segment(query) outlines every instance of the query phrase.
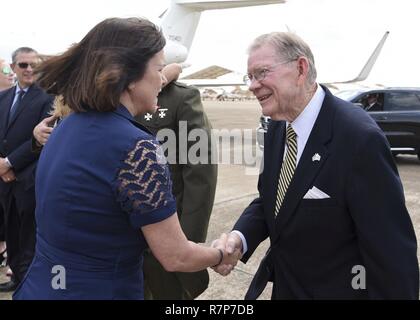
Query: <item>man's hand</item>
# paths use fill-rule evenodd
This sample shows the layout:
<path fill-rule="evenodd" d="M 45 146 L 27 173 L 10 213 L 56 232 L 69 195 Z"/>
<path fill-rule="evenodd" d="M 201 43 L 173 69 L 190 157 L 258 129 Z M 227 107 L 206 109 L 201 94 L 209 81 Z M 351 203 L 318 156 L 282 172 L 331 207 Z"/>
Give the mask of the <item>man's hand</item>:
<path fill-rule="evenodd" d="M 172 63 L 167 65 L 163 68 L 162 73 L 165 79 L 162 84 L 162 88 L 163 88 L 169 83 L 178 79 L 179 76 L 182 71 L 182 67 L 181 64 L 176 63 Z"/>
<path fill-rule="evenodd" d="M 46 118 L 39 123 L 33 130 L 33 134 L 38 144 L 42 146 L 46 143 L 49 138 L 50 135 L 53 130 L 53 128 L 49 126 L 49 124 L 57 119 L 56 116 L 51 116 L 47 118 Z"/>
<path fill-rule="evenodd" d="M 223 233 L 220 238 L 214 241 L 211 246 L 223 250 L 225 254 L 221 264 L 213 268 L 214 271 L 224 276 L 226 276 L 233 270 L 236 265 L 238 260 L 242 257 L 242 242 L 239 236 L 235 233 L 231 233 L 227 235 Z"/>
<path fill-rule="evenodd" d="M 6 183 L 8 183 L 12 182 L 17 179 L 16 178 L 14 171 L 11 169 L 9 169 L 5 174 L 1 176 L 2 180 Z"/>
<path fill-rule="evenodd" d="M 5 159 L 0 157 L 0 176 L 2 176 L 7 173 L 10 169 L 10 166 L 9 165 Z"/>

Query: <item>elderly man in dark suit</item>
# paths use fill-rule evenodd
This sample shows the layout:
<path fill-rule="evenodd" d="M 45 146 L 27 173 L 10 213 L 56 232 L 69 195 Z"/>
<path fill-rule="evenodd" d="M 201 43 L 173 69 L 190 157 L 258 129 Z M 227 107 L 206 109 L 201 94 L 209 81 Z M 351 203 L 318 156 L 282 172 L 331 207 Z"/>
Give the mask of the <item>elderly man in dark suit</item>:
<path fill-rule="evenodd" d="M 33 257 L 35 242 L 35 230 L 34 211 L 35 207 L 34 186 L 34 172 L 38 156 L 31 151 L 31 139 L 33 129 L 41 120 L 47 116 L 52 104 L 52 98 L 34 84 L 33 69 L 40 60 L 36 51 L 27 47 L 23 47 L 16 50 L 12 56 L 12 67 L 17 77 L 17 85 L 0 93 L 0 194 L 1 204 L 5 213 L 6 237 L 8 261 L 14 275 L 10 282 L 0 284 L 0 292 L 14 290 L 24 276 Z"/>
<path fill-rule="evenodd" d="M 198 89 L 173 81 L 164 87 L 158 98 L 158 104 L 159 108 L 155 114 L 147 114 L 135 119 L 155 134 L 162 129 L 171 130 L 174 134 L 175 140 L 163 140 L 163 147 L 166 148 L 173 186 L 172 190 L 177 202 L 177 210 L 181 226 L 188 239 L 195 242 L 205 242 L 209 220 L 213 205 L 217 179 L 217 164 L 211 164 L 212 154 L 211 145 L 211 125 L 204 111 L 201 101 L 200 93 Z M 193 299 L 203 292 L 208 286 L 209 278 L 207 270 L 193 273 L 172 273 L 166 272 L 157 260 L 150 252 L 145 252 L 144 259 L 145 299 L 165 300 L 170 299 L 178 300 L 185 299 Z M 196 128 L 208 138 L 207 150 L 201 150 L 200 163 L 193 163 L 187 158 L 187 154 L 194 142 L 188 141 L 187 135 Z M 176 65 L 168 65 L 163 72 L 170 80 L 177 78 Z M 158 135 L 158 139 L 166 135 L 162 130 L 163 136 Z M 184 145 L 186 150 L 182 151 Z"/>
<path fill-rule="evenodd" d="M 228 247 L 230 252 L 235 248 L 243 250 L 243 262 L 247 261 L 260 243 L 269 237 L 271 246 L 260 265 L 247 293 L 246 299 L 256 299 L 269 281 L 273 281 L 272 299 L 419 299 L 419 278 L 416 237 L 405 204 L 403 189 L 388 143 L 383 133 L 375 123 L 363 110 L 335 97 L 324 87 L 316 83 L 316 71 L 311 50 L 298 36 L 290 33 L 272 33 L 258 37 L 250 47 L 248 63 L 248 85 L 262 106 L 263 114 L 272 117 L 265 139 L 264 166 L 258 182 L 259 196 L 245 210 L 225 241 L 218 240 L 215 245 Z M 220 266 L 217 271 L 226 275 L 232 269 Z"/>

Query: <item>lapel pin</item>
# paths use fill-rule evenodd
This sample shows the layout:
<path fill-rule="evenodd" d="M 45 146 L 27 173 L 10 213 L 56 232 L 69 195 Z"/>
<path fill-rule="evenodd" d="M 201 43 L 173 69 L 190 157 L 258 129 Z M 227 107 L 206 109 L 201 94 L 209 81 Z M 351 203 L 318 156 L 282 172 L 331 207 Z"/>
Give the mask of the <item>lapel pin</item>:
<path fill-rule="evenodd" d="M 152 114 L 148 113 L 143 117 L 147 120 L 145 121 L 150 121 L 152 118 L 153 117 Z"/>
<path fill-rule="evenodd" d="M 318 163 L 321 159 L 321 157 L 317 152 L 312 158 L 312 160 L 313 162 L 318 161 Z"/>

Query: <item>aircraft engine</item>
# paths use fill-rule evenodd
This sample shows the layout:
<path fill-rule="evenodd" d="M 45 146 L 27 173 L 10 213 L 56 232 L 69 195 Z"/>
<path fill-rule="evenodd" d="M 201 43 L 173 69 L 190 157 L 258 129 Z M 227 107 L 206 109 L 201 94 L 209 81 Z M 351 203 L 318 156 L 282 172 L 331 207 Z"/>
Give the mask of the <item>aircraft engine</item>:
<path fill-rule="evenodd" d="M 165 61 L 167 64 L 172 63 L 180 63 L 184 62 L 187 58 L 188 54 L 188 51 L 186 47 L 181 44 L 175 42 L 170 40 L 167 40 L 167 42 L 164 48 Z"/>

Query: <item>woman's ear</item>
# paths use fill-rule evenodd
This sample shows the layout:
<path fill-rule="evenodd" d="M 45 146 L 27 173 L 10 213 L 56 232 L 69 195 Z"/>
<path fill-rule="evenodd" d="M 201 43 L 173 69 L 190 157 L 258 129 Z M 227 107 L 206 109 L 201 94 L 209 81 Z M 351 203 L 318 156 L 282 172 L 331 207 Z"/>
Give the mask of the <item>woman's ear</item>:
<path fill-rule="evenodd" d="M 135 88 L 135 83 L 133 82 L 129 84 L 128 87 L 129 90 L 134 90 Z"/>

